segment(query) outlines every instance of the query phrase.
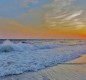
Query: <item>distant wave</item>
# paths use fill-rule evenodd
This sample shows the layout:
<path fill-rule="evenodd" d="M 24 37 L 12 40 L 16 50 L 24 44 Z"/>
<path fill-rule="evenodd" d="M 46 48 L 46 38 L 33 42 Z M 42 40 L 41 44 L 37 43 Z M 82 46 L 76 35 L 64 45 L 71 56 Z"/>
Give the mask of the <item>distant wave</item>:
<path fill-rule="evenodd" d="M 58 64 L 59 63 L 63 63 L 67 61 L 69 61 L 76 58 L 81 56 L 82 54 L 86 52 L 86 46 L 85 44 L 79 45 L 81 44 L 80 42 L 76 44 L 75 42 L 73 43 L 61 43 L 57 41 L 37 41 L 39 42 L 35 41 L 29 41 L 26 43 L 21 42 L 15 43 L 14 43 L 11 41 L 7 40 L 2 43 L 4 44 L 0 44 L 0 76 L 12 75 L 13 74 L 18 74 L 22 73 L 26 71 L 37 71 L 41 69 L 45 69 L 44 68 L 53 66 Z M 69 45 L 74 45 L 72 46 Z"/>

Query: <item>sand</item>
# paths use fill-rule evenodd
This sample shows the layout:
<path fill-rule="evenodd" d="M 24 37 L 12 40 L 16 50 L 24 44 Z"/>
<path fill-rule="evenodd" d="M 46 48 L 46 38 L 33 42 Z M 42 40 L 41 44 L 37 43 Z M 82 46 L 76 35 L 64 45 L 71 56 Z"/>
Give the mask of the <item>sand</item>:
<path fill-rule="evenodd" d="M 71 61 L 68 63 L 77 63 L 82 64 L 86 64 L 86 54 L 84 55 L 81 56 L 81 57 Z"/>
<path fill-rule="evenodd" d="M 18 75 L 9 76 L 0 78 L 0 80 L 86 80 L 86 54 L 82 56 L 81 57 L 74 60 L 68 62 L 64 64 L 60 64 L 54 67 L 49 68 L 42 70 L 41 70 L 37 72 L 26 72 L 22 74 Z"/>

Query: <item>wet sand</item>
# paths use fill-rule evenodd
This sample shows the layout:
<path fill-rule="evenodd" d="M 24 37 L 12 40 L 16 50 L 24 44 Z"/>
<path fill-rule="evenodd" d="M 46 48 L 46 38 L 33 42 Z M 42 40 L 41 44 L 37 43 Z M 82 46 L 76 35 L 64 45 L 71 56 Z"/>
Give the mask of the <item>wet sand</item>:
<path fill-rule="evenodd" d="M 64 64 L 60 64 L 54 67 L 49 68 L 42 70 L 41 70 L 37 72 L 26 72 L 22 74 L 18 75 L 9 76 L 0 78 L 0 80 L 86 80 L 86 54 L 82 56 L 81 57 L 74 60 L 68 62 Z"/>
<path fill-rule="evenodd" d="M 86 63 L 86 54 L 85 54 L 83 55 L 79 58 L 76 59 L 69 62 L 67 63 L 76 63 L 81 64 L 79 63 L 84 64 Z"/>

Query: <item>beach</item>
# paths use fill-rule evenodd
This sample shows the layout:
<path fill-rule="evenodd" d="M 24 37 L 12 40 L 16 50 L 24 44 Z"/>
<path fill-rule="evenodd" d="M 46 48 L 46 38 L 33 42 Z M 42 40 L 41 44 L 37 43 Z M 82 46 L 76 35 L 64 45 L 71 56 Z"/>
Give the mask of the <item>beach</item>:
<path fill-rule="evenodd" d="M 86 0 L 0 0 L 0 80 L 86 80 Z"/>
<path fill-rule="evenodd" d="M 3 77 L 0 78 L 0 80 L 86 80 L 86 54 L 85 54 L 79 58 L 76 59 L 63 64 L 60 64 L 56 66 L 52 67 L 42 70 L 35 72 L 26 72 L 22 74 L 18 75 L 14 75 Z"/>

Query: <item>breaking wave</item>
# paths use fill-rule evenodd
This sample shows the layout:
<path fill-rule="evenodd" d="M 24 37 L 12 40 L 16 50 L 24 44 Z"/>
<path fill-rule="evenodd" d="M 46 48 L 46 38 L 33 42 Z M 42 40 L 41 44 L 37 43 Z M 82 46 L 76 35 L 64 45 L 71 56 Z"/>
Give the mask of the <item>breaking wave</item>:
<path fill-rule="evenodd" d="M 39 42 L 35 42 L 29 43 L 31 42 L 25 43 L 20 42 L 18 43 L 13 43 L 12 41 L 6 40 L 6 41 L 2 43 L 4 44 L 0 44 L 0 76 L 10 75 L 14 74 L 18 74 L 22 73 L 26 71 L 37 71 L 41 69 L 45 69 L 44 68 L 53 66 L 58 64 L 59 63 L 63 63 L 70 60 L 74 59 L 81 56 L 82 54 L 86 52 L 86 48 L 85 50 L 86 45 L 82 44 L 83 45 L 79 45 L 69 46 L 70 42 L 68 45 L 64 44 L 59 44 L 55 42 L 52 41 L 48 42 L 44 41 L 46 42 L 43 41 Z"/>

